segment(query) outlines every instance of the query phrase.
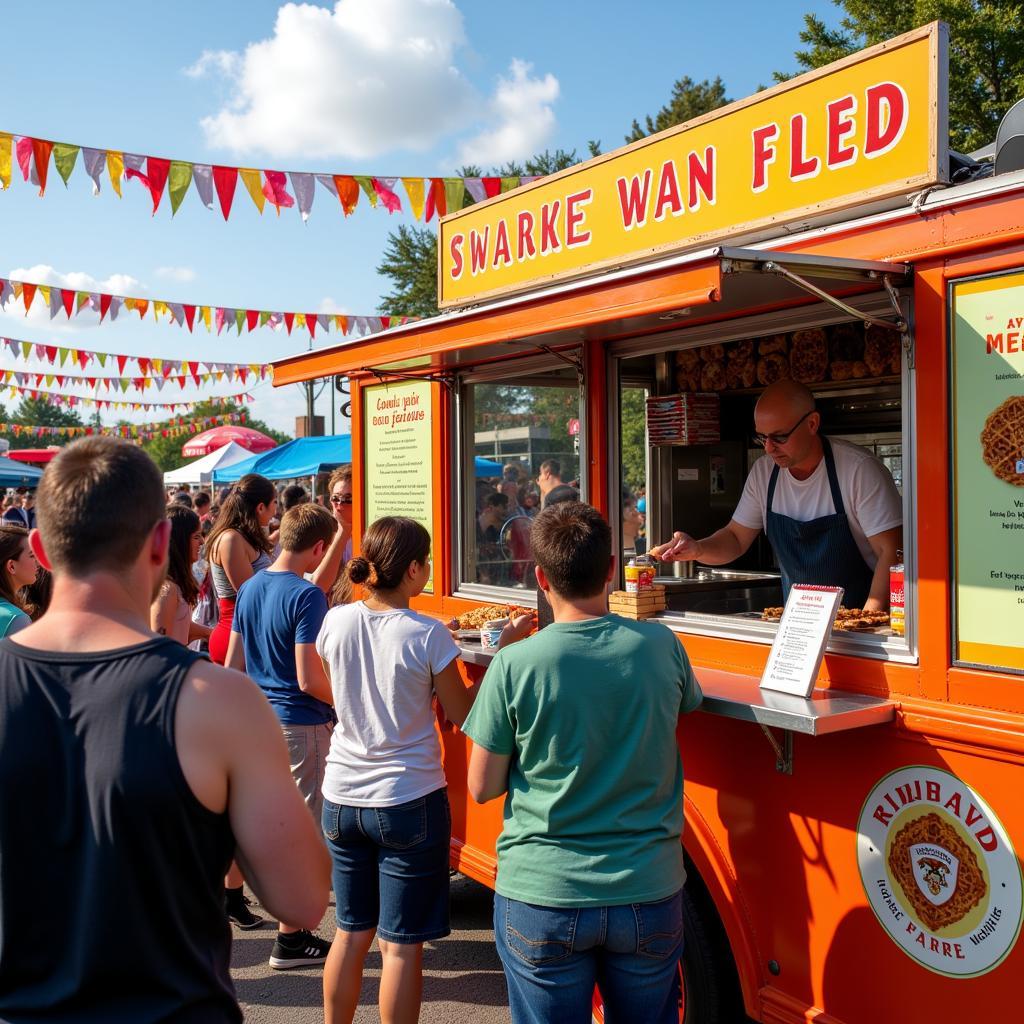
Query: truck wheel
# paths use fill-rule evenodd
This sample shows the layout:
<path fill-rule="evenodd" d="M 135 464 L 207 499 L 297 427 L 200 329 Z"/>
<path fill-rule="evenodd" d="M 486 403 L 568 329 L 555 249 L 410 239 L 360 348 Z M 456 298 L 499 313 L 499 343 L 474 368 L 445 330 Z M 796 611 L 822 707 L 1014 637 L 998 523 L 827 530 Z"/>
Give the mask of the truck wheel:
<path fill-rule="evenodd" d="M 720 1017 L 718 976 L 714 960 L 712 943 L 689 895 L 684 888 L 683 897 L 684 947 L 680 967 L 682 976 L 679 1021 L 683 1024 L 718 1024 Z M 593 1019 L 596 1024 L 604 1024 L 603 1001 L 599 990 L 595 988 L 593 1000 Z"/>

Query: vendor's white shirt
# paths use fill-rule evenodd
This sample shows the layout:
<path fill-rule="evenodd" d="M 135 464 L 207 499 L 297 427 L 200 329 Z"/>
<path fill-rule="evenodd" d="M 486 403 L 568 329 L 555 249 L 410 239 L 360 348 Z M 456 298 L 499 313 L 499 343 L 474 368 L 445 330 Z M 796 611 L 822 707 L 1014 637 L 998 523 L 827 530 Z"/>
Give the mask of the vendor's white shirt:
<path fill-rule="evenodd" d="M 866 563 L 873 570 L 878 562 L 867 538 L 902 525 L 902 500 L 889 471 L 870 451 L 849 442 L 830 438 L 839 486 L 853 537 Z M 803 522 L 835 514 L 824 457 L 809 478 L 797 481 L 787 469 L 780 469 L 773 500 L 772 512 Z M 764 529 L 768 484 L 775 462 L 766 454 L 756 462 L 746 481 L 743 493 L 733 515 L 735 522 L 752 529 Z"/>
<path fill-rule="evenodd" d="M 361 601 L 329 609 L 316 642 L 316 650 L 328 664 L 338 724 L 332 734 L 322 792 L 333 803 L 365 807 L 398 806 L 446 786 L 432 700 L 434 689 L 433 680 L 460 652 L 447 628 L 439 621 L 407 609 L 373 611 Z"/>

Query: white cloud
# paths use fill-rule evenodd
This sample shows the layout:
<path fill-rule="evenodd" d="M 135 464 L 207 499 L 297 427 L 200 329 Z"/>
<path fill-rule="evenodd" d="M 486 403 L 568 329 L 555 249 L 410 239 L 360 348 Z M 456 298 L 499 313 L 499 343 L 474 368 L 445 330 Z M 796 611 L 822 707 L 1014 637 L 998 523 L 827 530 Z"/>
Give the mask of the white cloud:
<path fill-rule="evenodd" d="M 249 44 L 243 53 L 207 50 L 186 73 L 196 78 L 215 73 L 227 79 L 232 92 L 224 108 L 200 122 L 210 145 L 238 153 L 265 152 L 273 156 L 369 158 L 393 149 L 425 150 L 450 133 L 466 129 L 478 104 L 473 88 L 454 64 L 456 51 L 465 43 L 462 16 L 452 0 L 338 0 L 333 9 L 289 2 L 278 10 L 273 37 Z"/>
<path fill-rule="evenodd" d="M 158 277 L 178 283 L 187 283 L 195 281 L 197 277 L 196 271 L 189 267 L 162 266 L 157 268 L 155 272 Z"/>
<path fill-rule="evenodd" d="M 494 127 L 486 129 L 460 145 L 461 163 L 483 165 L 484 169 L 513 160 L 522 160 L 546 148 L 554 132 L 556 120 L 553 105 L 559 95 L 559 81 L 549 73 L 542 78 L 531 77 L 532 65 L 520 60 L 512 60 L 509 78 L 499 78 L 497 90 L 490 106 Z"/>
<path fill-rule="evenodd" d="M 123 274 L 113 274 L 105 279 L 99 280 L 84 272 L 76 271 L 64 273 L 49 265 L 41 264 L 30 267 L 12 269 L 7 275 L 8 279 L 91 292 L 100 292 L 131 296 L 144 296 L 148 294 L 146 286 L 133 277 Z M 37 296 L 26 316 L 23 304 L 11 297 L 0 314 L 4 318 L 21 322 L 48 324 L 51 329 L 59 331 L 72 329 L 63 313 L 51 320 L 49 308 Z M 98 318 L 94 317 L 75 318 L 75 327 L 90 327 L 98 325 Z"/>
<path fill-rule="evenodd" d="M 344 303 L 339 303 L 331 297 L 322 298 L 316 311 L 323 314 L 334 313 L 347 313 L 349 312 Z"/>

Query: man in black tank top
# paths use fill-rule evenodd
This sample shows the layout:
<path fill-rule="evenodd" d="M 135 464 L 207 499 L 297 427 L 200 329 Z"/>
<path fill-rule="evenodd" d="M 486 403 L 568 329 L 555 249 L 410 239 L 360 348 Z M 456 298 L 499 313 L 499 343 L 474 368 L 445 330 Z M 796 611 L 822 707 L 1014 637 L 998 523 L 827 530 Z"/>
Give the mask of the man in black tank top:
<path fill-rule="evenodd" d="M 240 673 L 216 666 L 148 628 L 150 603 L 165 575 L 169 533 L 160 474 L 143 450 L 113 438 L 88 438 L 66 448 L 50 465 L 38 491 L 38 527 L 30 541 L 39 561 L 54 572 L 53 600 L 45 616 L 12 639 L 0 641 L 0 1021 L 114 1024 L 217 1024 L 242 1020 L 229 974 L 230 932 L 223 905 L 222 876 L 234 856 L 253 889 L 271 914 L 313 929 L 320 923 L 330 882 L 328 855 L 290 774 L 286 748 L 277 720 L 259 689 Z"/>

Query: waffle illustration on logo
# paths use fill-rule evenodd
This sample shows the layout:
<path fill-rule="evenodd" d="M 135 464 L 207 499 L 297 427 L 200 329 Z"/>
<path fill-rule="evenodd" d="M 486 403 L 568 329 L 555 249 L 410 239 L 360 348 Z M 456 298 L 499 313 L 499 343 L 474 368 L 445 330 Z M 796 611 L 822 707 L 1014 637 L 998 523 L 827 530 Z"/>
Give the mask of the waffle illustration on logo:
<path fill-rule="evenodd" d="M 950 977 L 974 977 L 998 967 L 1016 943 L 1022 923 L 1022 879 L 1019 863 L 1005 830 L 981 796 L 948 771 L 928 766 L 909 766 L 890 773 L 875 786 L 864 803 L 858 823 L 858 863 L 868 903 L 891 938 L 921 966 Z"/>

